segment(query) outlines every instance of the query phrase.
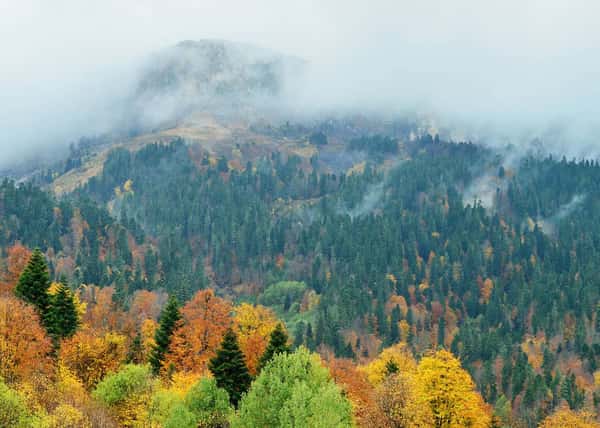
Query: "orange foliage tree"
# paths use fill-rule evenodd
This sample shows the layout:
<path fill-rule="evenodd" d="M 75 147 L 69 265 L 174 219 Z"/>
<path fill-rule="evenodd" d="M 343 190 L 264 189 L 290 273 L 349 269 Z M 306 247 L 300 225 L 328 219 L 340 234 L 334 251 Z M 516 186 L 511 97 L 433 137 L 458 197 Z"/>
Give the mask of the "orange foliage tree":
<path fill-rule="evenodd" d="M 374 387 L 370 384 L 364 371 L 358 370 L 357 366 L 350 360 L 331 358 L 326 364 L 335 383 L 340 386 L 352 404 L 354 418 L 358 426 L 365 427 L 385 427 L 385 416 L 380 410 L 376 402 L 376 392 Z"/>
<path fill-rule="evenodd" d="M 245 356 L 247 366 L 251 375 L 256 375 L 259 360 L 268 345 L 271 334 L 279 322 L 275 314 L 269 309 L 260 305 L 255 306 L 247 303 L 243 303 L 235 308 L 234 325 L 234 329 L 238 337 L 240 347 Z"/>
<path fill-rule="evenodd" d="M 113 302 L 113 296 L 115 291 L 114 287 L 101 287 L 90 285 L 85 285 L 79 291 L 79 298 L 86 306 L 86 311 L 82 320 L 83 324 L 98 332 L 121 331 L 123 330 L 126 319 L 124 312 Z"/>
<path fill-rule="evenodd" d="M 11 294 L 22 272 L 30 259 L 32 252 L 26 247 L 18 243 L 16 243 L 8 249 L 6 266 L 0 273 L 0 295 L 5 294 Z"/>
<path fill-rule="evenodd" d="M 214 354 L 219 345 L 226 330 L 230 327 L 232 306 L 229 302 L 216 296 L 212 289 L 198 291 L 185 305 L 181 310 L 183 321 L 181 326 L 175 330 L 164 364 L 166 368 L 172 367 L 178 370 L 203 372 L 206 370 L 208 361 Z"/>
<path fill-rule="evenodd" d="M 161 293 L 145 290 L 139 290 L 134 293 L 128 313 L 129 317 L 135 322 L 139 328 L 144 321 L 144 320 L 149 319 L 154 321 L 158 320 L 162 307 L 166 302 L 168 297 L 166 293 Z"/>
<path fill-rule="evenodd" d="M 13 297 L 0 297 L 0 377 L 9 383 L 29 378 L 38 373 L 46 375 L 52 372 L 52 361 L 49 355 L 52 350 L 52 344 L 41 325 L 37 314 L 33 307 Z"/>

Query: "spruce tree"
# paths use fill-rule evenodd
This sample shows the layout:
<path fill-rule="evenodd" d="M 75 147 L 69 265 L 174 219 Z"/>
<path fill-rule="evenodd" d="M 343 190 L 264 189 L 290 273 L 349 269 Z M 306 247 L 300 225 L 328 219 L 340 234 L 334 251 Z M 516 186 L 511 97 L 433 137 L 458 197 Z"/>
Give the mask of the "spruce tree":
<path fill-rule="evenodd" d="M 242 395 L 249 389 L 252 380 L 245 362 L 244 356 L 239 346 L 236 334 L 234 333 L 232 329 L 228 329 L 223 338 L 220 349 L 218 349 L 215 357 L 210 360 L 209 364 L 209 368 L 217 382 L 217 386 L 224 389 L 228 392 L 231 403 L 236 407 Z"/>
<path fill-rule="evenodd" d="M 143 351 L 142 340 L 140 332 L 138 331 L 132 342 L 128 351 L 127 357 L 126 359 L 127 363 L 136 364 L 143 364 L 143 357 L 142 359 Z"/>
<path fill-rule="evenodd" d="M 288 344 L 288 337 L 281 323 L 279 322 L 271 334 L 269 343 L 265 351 L 261 357 L 259 361 L 258 370 L 262 370 L 271 359 L 276 355 L 282 353 L 289 353 L 291 350 Z"/>
<path fill-rule="evenodd" d="M 15 295 L 25 301 L 35 306 L 43 322 L 45 321 L 50 301 L 48 290 L 50 286 L 50 278 L 46 262 L 43 255 L 40 250 L 36 248 L 33 253 L 27 265 L 21 275 L 15 288 Z"/>
<path fill-rule="evenodd" d="M 155 345 L 152 350 L 149 360 L 154 374 L 158 374 L 160 370 L 171 341 L 172 335 L 178 324 L 181 319 L 178 302 L 175 296 L 171 295 L 169 298 L 165 307 L 161 313 L 159 325 L 155 335 Z"/>
<path fill-rule="evenodd" d="M 78 328 L 79 320 L 76 306 L 73 295 L 65 283 L 59 283 L 56 293 L 50 296 L 49 305 L 46 318 L 46 324 L 48 333 L 56 342 L 61 339 L 72 336 Z"/>

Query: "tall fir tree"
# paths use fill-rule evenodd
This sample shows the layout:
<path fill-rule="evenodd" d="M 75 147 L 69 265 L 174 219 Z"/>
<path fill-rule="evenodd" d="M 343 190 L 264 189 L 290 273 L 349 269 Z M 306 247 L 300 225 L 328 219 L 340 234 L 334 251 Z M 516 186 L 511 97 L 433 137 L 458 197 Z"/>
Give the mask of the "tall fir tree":
<path fill-rule="evenodd" d="M 150 355 L 149 360 L 154 374 L 158 374 L 160 370 L 171 341 L 172 335 L 174 331 L 177 327 L 181 319 L 181 315 L 178 302 L 175 296 L 171 295 L 169 298 L 165 307 L 161 313 L 159 325 L 155 335 L 155 344 Z"/>
<path fill-rule="evenodd" d="M 258 370 L 262 370 L 271 359 L 276 355 L 282 353 L 289 353 L 291 350 L 288 344 L 288 336 L 285 331 L 281 323 L 279 322 L 271 334 L 269 343 L 266 349 L 261 357 L 259 361 Z"/>
<path fill-rule="evenodd" d="M 236 407 L 243 393 L 247 392 L 250 386 L 252 380 L 247 367 L 244 356 L 239 346 L 236 334 L 234 333 L 232 329 L 228 329 L 223 338 L 220 349 L 218 349 L 215 357 L 210 360 L 209 364 L 209 368 L 216 380 L 217 386 L 224 389 L 228 392 L 231 403 Z"/>
<path fill-rule="evenodd" d="M 55 293 L 50 296 L 48 309 L 46 319 L 47 331 L 56 343 L 61 339 L 72 336 L 76 331 L 79 325 L 79 319 L 73 294 L 66 284 L 61 282 L 58 286 Z"/>
<path fill-rule="evenodd" d="M 48 291 L 50 284 L 50 279 L 47 265 L 44 257 L 41 251 L 36 248 L 33 253 L 27 265 L 21 275 L 15 288 L 15 295 L 25 301 L 35 306 L 37 309 L 41 319 L 45 323 L 50 302 L 50 298 Z"/>

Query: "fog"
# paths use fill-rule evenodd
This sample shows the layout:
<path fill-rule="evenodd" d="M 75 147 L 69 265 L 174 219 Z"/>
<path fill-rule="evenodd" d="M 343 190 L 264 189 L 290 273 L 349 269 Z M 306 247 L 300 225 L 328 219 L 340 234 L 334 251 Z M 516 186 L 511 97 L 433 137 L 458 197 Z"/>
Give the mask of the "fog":
<path fill-rule="evenodd" d="M 600 151 L 598 140 L 599 123 L 600 31 L 600 4 L 592 1 L 508 1 L 500 2 L 462 1 L 317 1 L 285 2 L 270 0 L 247 2 L 230 1 L 112 1 L 23 0 L 0 3 L 0 46 L 3 58 L 0 73 L 0 166 L 57 151 L 82 135 L 93 135 L 109 131 L 123 118 L 122 102 L 131 89 L 141 62 L 153 53 L 182 41 L 215 38 L 243 42 L 303 58 L 311 65 L 303 87 L 291 92 L 286 104 L 297 111 L 326 112 L 372 112 L 390 115 L 414 111 L 430 116 L 436 125 L 456 138 L 468 138 L 501 145 L 511 142 L 519 148 L 538 137 L 556 150 L 571 156 L 594 155 Z"/>

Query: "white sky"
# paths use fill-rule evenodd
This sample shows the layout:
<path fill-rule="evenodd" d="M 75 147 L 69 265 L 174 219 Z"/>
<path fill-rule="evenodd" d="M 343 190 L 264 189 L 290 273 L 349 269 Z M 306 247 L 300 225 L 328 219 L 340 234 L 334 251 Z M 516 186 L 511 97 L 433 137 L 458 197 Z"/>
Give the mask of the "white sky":
<path fill-rule="evenodd" d="M 315 103 L 345 106 L 368 106 L 384 109 L 425 105 L 453 122 L 538 127 L 561 118 L 596 125 L 600 92 L 600 3 L 592 0 L 508 0 L 497 2 L 481 0 L 397 1 L 373 0 L 288 1 L 174 0 L 166 1 L 0 0 L 0 165 L 23 156 L 29 150 L 75 139 L 80 135 L 105 129 L 107 102 L 126 87 L 129 66 L 144 55 L 186 39 L 219 38 L 252 43 L 306 58 L 315 66 L 315 81 L 310 91 Z"/>

